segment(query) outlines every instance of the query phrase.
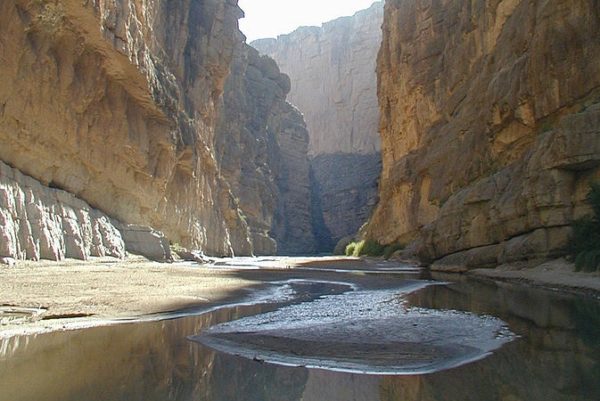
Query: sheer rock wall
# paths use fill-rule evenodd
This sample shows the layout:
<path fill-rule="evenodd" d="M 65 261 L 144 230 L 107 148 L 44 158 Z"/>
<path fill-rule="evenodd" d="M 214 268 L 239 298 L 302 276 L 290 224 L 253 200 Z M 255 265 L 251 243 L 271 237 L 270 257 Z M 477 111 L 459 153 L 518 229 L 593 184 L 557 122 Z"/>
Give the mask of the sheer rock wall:
<path fill-rule="evenodd" d="M 237 20 L 242 14 L 235 0 L 95 0 L 85 1 L 7 0 L 0 4 L 0 160 L 51 187 L 61 188 L 114 218 L 126 223 L 150 226 L 162 231 L 172 241 L 213 254 L 252 253 L 247 228 L 228 185 L 219 173 L 214 153 L 214 131 L 217 119 L 216 109 L 228 72 L 233 50 L 239 38 Z"/>
<path fill-rule="evenodd" d="M 563 1 L 492 0 L 469 2 L 456 0 L 428 1 L 386 0 L 383 41 L 378 60 L 378 90 L 380 107 L 383 169 L 380 186 L 380 202 L 366 231 L 367 235 L 384 243 L 398 242 L 411 243 L 424 260 L 438 260 L 438 266 L 461 264 L 471 267 L 546 257 L 561 253 L 569 234 L 569 223 L 589 210 L 583 203 L 590 181 L 600 178 L 600 41 L 593 39 L 600 37 L 600 3 L 593 0 Z"/>
<path fill-rule="evenodd" d="M 315 246 L 311 223 L 309 168 L 307 153 L 308 137 L 304 121 L 300 113 L 285 100 L 290 87 L 289 78 L 280 72 L 275 61 L 266 56 L 260 56 L 256 50 L 243 42 L 236 49 L 230 75 L 225 85 L 224 102 L 217 131 L 216 144 L 217 157 L 224 177 L 229 183 L 249 226 L 255 254 L 267 254 L 314 253 Z"/>

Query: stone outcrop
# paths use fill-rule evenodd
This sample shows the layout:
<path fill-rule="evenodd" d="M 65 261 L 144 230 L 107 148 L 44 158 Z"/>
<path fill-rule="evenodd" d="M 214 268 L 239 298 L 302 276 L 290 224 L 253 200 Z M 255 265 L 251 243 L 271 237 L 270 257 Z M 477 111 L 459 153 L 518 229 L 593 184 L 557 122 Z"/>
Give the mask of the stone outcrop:
<path fill-rule="evenodd" d="M 67 192 L 42 186 L 39 182 L 0 162 L 0 257 L 7 260 L 14 259 L 21 260 L 25 259 L 36 260 L 42 259 L 61 260 L 67 257 L 85 260 L 91 256 L 109 256 L 120 258 L 125 257 L 125 244 L 116 223 L 107 216 Z"/>
<path fill-rule="evenodd" d="M 600 6 L 594 0 L 538 2 L 520 0 L 484 1 L 466 4 L 458 0 L 445 0 L 441 2 L 389 0 L 385 4 L 384 38 L 378 61 L 383 169 L 380 186 L 380 201 L 365 234 L 386 243 L 396 242 L 411 243 L 423 259 L 452 267 L 458 263 L 477 266 L 548 257 L 560 253 L 568 238 L 570 222 L 588 212 L 584 202 L 589 182 L 600 177 L 600 42 L 592 38 L 600 38 Z"/>
<path fill-rule="evenodd" d="M 171 241 L 212 254 L 248 254 L 252 251 L 247 228 L 228 185 L 219 173 L 214 153 L 214 131 L 217 119 L 216 110 L 228 72 L 233 49 L 239 39 L 236 19 L 242 14 L 234 0 L 184 0 L 180 1 L 136 0 L 45 1 L 7 0 L 0 4 L 0 159 L 47 186 L 63 189 L 123 223 L 150 226 L 163 232 Z"/>
<path fill-rule="evenodd" d="M 290 88 L 289 78 L 280 72 L 275 61 L 266 56 L 260 56 L 255 49 L 241 42 L 235 51 L 230 75 L 226 83 L 222 110 L 216 136 L 216 146 L 217 158 L 222 174 L 229 183 L 249 226 L 254 254 L 309 254 L 315 252 L 315 244 L 311 222 L 309 168 L 307 155 L 308 135 L 302 115 L 285 100 Z"/>
<path fill-rule="evenodd" d="M 134 225 L 118 225 L 123 237 L 127 251 L 135 254 L 142 255 L 150 259 L 161 262 L 169 261 L 173 261 L 169 242 L 162 232 L 157 231 L 149 227 Z"/>
<path fill-rule="evenodd" d="M 288 100 L 303 112 L 309 132 L 309 153 L 313 178 L 313 204 L 317 211 L 321 210 L 323 214 L 315 216 L 315 228 L 320 251 L 331 251 L 336 242 L 345 236 L 354 235 L 365 219 L 376 199 L 377 174 L 371 174 L 380 168 L 378 123 L 379 113 L 376 90 L 376 57 L 381 41 L 381 25 L 383 18 L 383 3 L 379 2 L 353 16 L 340 18 L 317 27 L 303 27 L 287 35 L 281 35 L 276 39 L 262 39 L 252 42 L 252 46 L 275 59 L 283 72 L 291 78 L 291 89 Z M 338 181 L 341 171 L 345 177 Z M 355 183 L 350 178 L 352 174 L 355 178 Z"/>

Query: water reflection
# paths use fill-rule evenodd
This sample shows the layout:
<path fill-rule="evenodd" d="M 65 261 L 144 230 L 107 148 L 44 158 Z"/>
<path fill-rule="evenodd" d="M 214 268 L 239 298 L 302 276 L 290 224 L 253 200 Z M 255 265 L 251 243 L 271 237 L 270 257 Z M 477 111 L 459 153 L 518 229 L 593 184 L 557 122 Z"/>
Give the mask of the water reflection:
<path fill-rule="evenodd" d="M 521 336 L 519 340 L 507 345 L 485 361 L 434 375 L 422 376 L 406 380 L 397 377 L 386 379 L 382 384 L 382 401 L 406 399 L 423 401 L 468 400 L 510 401 L 529 400 L 598 400 L 600 393 L 600 305 L 597 300 L 555 293 L 512 284 L 464 280 L 448 286 L 429 287 L 409 297 L 411 303 L 419 306 L 444 309 L 466 310 L 495 315 L 508 322 L 512 330 Z"/>
<path fill-rule="evenodd" d="M 142 400 L 221 401 L 247 400 L 332 401 L 459 401 L 473 400 L 482 401 L 555 400 L 596 401 L 600 392 L 600 321 L 600 304 L 596 301 L 503 284 L 464 281 L 447 286 L 428 287 L 410 297 L 410 303 L 425 308 L 451 309 L 496 315 L 506 321 L 521 338 L 506 345 L 489 358 L 467 365 L 433 374 L 408 376 L 376 376 L 331 372 L 315 369 L 282 367 L 214 352 L 198 344 L 187 341 L 186 337 L 216 324 L 275 309 L 268 305 L 230 307 L 199 316 L 165 321 L 131 324 L 11 339 L 0 342 L 0 401 Z"/>
<path fill-rule="evenodd" d="M 288 366 L 303 366 L 337 371 L 383 375 L 390 374 L 417 374 L 430 373 L 463 365 L 483 358 L 514 338 L 502 321 L 490 316 L 479 316 L 470 312 L 443 311 L 421 308 L 406 308 L 399 295 L 416 291 L 433 283 L 407 281 L 395 289 L 359 290 L 349 293 L 326 296 L 308 303 L 298 303 L 280 308 L 275 311 L 241 319 L 211 327 L 192 339 L 219 351 Z"/>
<path fill-rule="evenodd" d="M 245 307 L 218 311 L 200 317 L 140 324 L 129 324 L 22 338 L 13 338 L 5 348 L 10 351 L 3 355 L 0 367 L 0 397 L 1 401 L 36 400 L 182 400 L 207 399 L 200 396 L 209 384 L 207 374 L 214 364 L 215 354 L 207 350 L 202 350 L 186 341 L 185 337 L 213 324 L 237 318 L 247 313 L 260 312 L 259 307 L 249 308 Z"/>

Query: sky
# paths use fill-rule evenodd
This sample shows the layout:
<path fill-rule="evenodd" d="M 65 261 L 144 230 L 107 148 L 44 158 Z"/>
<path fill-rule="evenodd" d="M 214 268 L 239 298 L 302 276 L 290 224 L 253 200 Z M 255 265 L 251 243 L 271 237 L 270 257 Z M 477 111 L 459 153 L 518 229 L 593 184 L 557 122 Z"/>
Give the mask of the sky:
<path fill-rule="evenodd" d="M 260 38 L 272 37 L 291 32 L 300 26 L 319 26 L 323 23 L 344 16 L 352 15 L 357 11 L 368 8 L 376 0 L 239 0 L 239 6 L 244 10 L 246 17 L 240 20 L 240 28 L 247 37 L 247 43 Z"/>

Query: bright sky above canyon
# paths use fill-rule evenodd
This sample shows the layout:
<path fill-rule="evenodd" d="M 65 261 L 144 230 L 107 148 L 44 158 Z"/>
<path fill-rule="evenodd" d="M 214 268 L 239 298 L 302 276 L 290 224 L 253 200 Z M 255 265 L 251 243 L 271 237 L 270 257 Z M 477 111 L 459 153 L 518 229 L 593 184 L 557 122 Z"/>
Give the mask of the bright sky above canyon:
<path fill-rule="evenodd" d="M 357 11 L 367 8 L 376 1 L 372 0 L 239 0 L 239 6 L 245 11 L 246 17 L 240 20 L 240 27 L 246 36 L 248 42 L 261 38 L 272 37 L 290 32 L 301 26 L 319 26 L 323 23 L 344 16 L 352 15 Z"/>

